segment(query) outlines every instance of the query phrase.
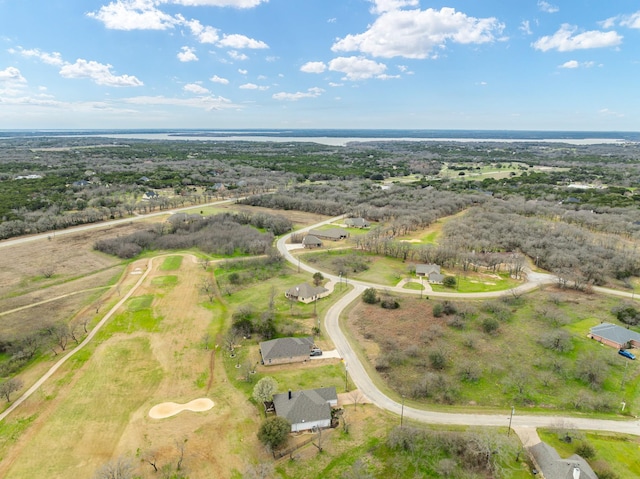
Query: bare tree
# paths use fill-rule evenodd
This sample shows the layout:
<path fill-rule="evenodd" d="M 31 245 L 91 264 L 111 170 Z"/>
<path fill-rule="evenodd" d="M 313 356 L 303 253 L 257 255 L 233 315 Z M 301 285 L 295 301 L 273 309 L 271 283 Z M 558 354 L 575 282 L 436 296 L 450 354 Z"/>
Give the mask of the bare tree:
<path fill-rule="evenodd" d="M 23 386 L 23 381 L 18 378 L 11 378 L 6 381 L 0 385 L 0 394 L 5 398 L 7 402 L 10 402 L 10 397 L 13 392 L 20 390 Z"/>
<path fill-rule="evenodd" d="M 216 294 L 215 290 L 215 286 L 211 278 L 205 278 L 202 282 L 200 288 L 203 293 L 206 294 L 210 302 L 213 302 L 215 298 Z"/>
<path fill-rule="evenodd" d="M 120 457 L 105 464 L 98 470 L 94 476 L 95 479 L 133 479 L 134 468 L 130 460 L 124 457 Z"/>
<path fill-rule="evenodd" d="M 187 441 L 188 441 L 188 438 L 184 438 L 183 440 L 176 440 L 175 443 L 176 448 L 178 452 L 178 459 L 176 467 L 177 472 L 182 470 L 185 453 Z"/>
<path fill-rule="evenodd" d="M 40 272 L 44 278 L 48 279 L 52 277 L 55 273 L 56 270 L 54 265 L 50 264 L 46 264 L 48 265 L 45 265 L 40 268 Z"/>
<path fill-rule="evenodd" d="M 206 272 L 210 264 L 210 260 L 206 258 L 203 258 L 199 259 L 198 263 L 202 268 Z"/>
<path fill-rule="evenodd" d="M 144 462 L 150 465 L 154 470 L 154 472 L 158 472 L 158 451 L 153 449 L 145 451 L 140 455 L 140 459 Z"/>
<path fill-rule="evenodd" d="M 353 402 L 354 406 L 354 409 L 357 410 L 357 406 L 358 402 L 361 402 L 364 398 L 363 394 L 358 390 L 360 389 L 355 389 L 349 393 L 349 396 Z"/>

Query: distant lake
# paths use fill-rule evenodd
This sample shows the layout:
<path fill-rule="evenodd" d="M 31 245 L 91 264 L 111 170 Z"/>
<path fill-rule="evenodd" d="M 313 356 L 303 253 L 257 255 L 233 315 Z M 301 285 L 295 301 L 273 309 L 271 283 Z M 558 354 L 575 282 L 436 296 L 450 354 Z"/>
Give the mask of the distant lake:
<path fill-rule="evenodd" d="M 389 142 L 393 141 L 406 142 L 494 142 L 561 143 L 577 145 L 612 144 L 640 141 L 640 133 L 632 132 L 530 131 L 492 130 L 391 130 L 387 129 L 371 130 L 296 129 L 292 130 L 181 130 L 160 129 L 156 130 L 24 130 L 0 131 L 0 138 L 17 137 L 95 137 L 119 139 L 133 139 L 151 141 L 155 140 L 220 142 L 225 141 L 270 142 L 287 143 L 306 142 L 334 146 L 342 146 L 356 142 Z"/>

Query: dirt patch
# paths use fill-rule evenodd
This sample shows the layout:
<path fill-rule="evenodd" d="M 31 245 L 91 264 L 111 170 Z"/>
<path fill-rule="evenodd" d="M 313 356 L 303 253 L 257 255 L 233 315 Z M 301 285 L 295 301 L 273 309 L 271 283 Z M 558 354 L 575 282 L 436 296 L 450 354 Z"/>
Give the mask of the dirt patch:
<path fill-rule="evenodd" d="M 214 402 L 208 398 L 199 398 L 184 404 L 180 404 L 172 402 L 161 403 L 153 407 L 149 412 L 149 417 L 156 419 L 164 419 L 178 414 L 184 411 L 201 412 L 208 411 L 214 407 Z"/>

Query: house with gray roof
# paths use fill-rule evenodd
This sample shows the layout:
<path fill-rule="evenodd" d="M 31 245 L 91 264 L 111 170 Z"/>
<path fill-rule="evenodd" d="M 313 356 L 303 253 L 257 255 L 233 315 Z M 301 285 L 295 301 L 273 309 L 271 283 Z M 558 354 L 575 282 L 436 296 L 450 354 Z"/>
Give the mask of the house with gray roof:
<path fill-rule="evenodd" d="M 291 423 L 291 432 L 297 432 L 312 429 L 316 427 L 321 428 L 326 428 L 331 426 L 331 408 L 337 405 L 337 393 L 335 387 L 327 387 L 310 390 L 306 390 L 277 394 L 272 397 L 276 415 L 285 418 Z"/>
<path fill-rule="evenodd" d="M 262 362 L 265 366 L 298 362 L 302 362 L 309 359 L 311 350 L 314 345 L 313 337 L 294 338 L 296 337 L 287 337 L 261 342 L 259 345 Z"/>
<path fill-rule="evenodd" d="M 441 272 L 440 266 L 436 264 L 417 264 L 415 270 L 415 272 L 418 277 L 425 277 L 429 283 L 434 283 L 439 284 L 443 282 L 444 276 Z"/>
<path fill-rule="evenodd" d="M 587 462 L 580 456 L 575 454 L 565 459 L 561 458 L 555 449 L 543 441 L 537 444 L 528 448 L 528 449 L 544 478 L 563 479 L 597 479 L 597 476 Z"/>
<path fill-rule="evenodd" d="M 370 222 L 363 218 L 346 218 L 344 224 L 349 227 L 360 228 L 366 228 L 370 227 Z"/>
<path fill-rule="evenodd" d="M 626 348 L 628 344 L 635 348 L 640 347 L 640 334 L 627 328 L 609 323 L 602 323 L 591 328 L 588 337 L 607 345 L 619 349 Z"/>
<path fill-rule="evenodd" d="M 299 301 L 305 303 L 310 303 L 318 299 L 321 299 L 329 294 L 329 290 L 321 286 L 316 287 L 306 283 L 302 283 L 291 288 L 285 292 L 285 296 L 292 301 Z"/>
<path fill-rule="evenodd" d="M 302 242 L 303 246 L 310 249 L 315 248 L 322 247 L 322 242 L 317 236 L 309 234 L 308 234 L 303 238 Z"/>
<path fill-rule="evenodd" d="M 349 233 L 345 230 L 341 228 L 330 228 L 332 229 L 320 230 L 310 230 L 308 233 L 320 239 L 330 240 L 337 241 L 345 239 L 349 237 Z"/>

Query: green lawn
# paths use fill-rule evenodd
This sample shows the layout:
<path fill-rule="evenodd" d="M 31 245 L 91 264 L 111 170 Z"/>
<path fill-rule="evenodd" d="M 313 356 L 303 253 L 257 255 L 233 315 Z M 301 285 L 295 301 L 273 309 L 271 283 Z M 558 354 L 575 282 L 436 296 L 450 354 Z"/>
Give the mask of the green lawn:
<path fill-rule="evenodd" d="M 500 273 L 489 277 L 477 274 L 466 276 L 460 275 L 456 276 L 457 284 L 456 288 L 450 288 L 437 284 L 431 284 L 433 291 L 440 292 L 474 293 L 478 292 L 505 291 L 514 288 L 523 282 L 510 278 L 507 273 Z M 499 278 L 493 277 L 498 275 Z"/>
<path fill-rule="evenodd" d="M 578 448 L 586 444 L 591 445 L 595 453 L 592 458 L 586 458 L 596 473 L 601 473 L 607 470 L 614 472 L 620 478 L 635 478 L 640 477 L 640 440 L 639 436 L 633 436 L 601 432 L 579 432 L 573 431 L 569 433 L 572 438 L 571 443 L 560 440 L 560 436 L 565 436 L 557 431 L 548 430 L 539 430 L 539 434 L 542 440 L 556 449 L 562 458 L 566 458 L 577 452 Z"/>
<path fill-rule="evenodd" d="M 183 260 L 183 256 L 170 256 L 165 258 L 160 268 L 161 271 L 174 271 L 179 269 Z"/>

